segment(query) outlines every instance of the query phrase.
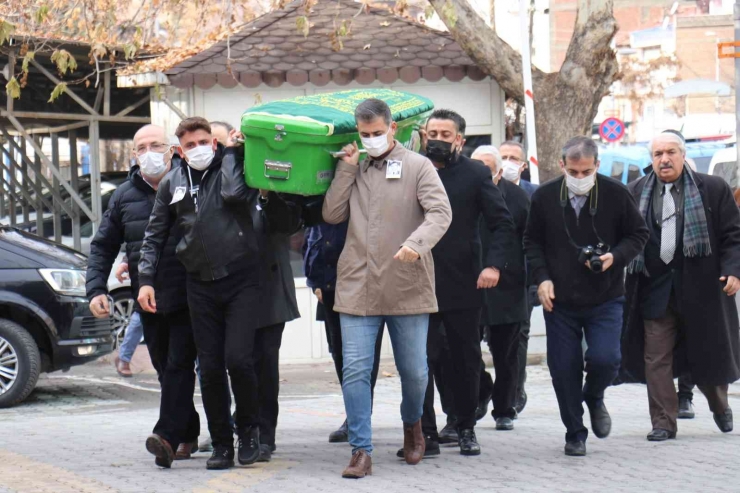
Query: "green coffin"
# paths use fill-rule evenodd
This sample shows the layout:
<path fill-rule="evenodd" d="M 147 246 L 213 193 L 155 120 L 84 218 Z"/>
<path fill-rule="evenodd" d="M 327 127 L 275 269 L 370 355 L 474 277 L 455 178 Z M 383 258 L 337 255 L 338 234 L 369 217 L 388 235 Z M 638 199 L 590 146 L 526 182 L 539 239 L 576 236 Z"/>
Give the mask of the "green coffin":
<path fill-rule="evenodd" d="M 354 118 L 354 111 L 357 105 L 368 98 L 378 98 L 387 103 L 398 126 L 396 137 L 405 147 L 417 151 L 419 147 L 418 128 L 428 117 L 433 109 L 433 103 L 428 99 L 412 94 L 384 89 L 366 89 L 345 91 L 307 96 L 272 102 L 251 108 L 242 115 L 241 130 L 245 137 L 245 176 L 249 187 L 308 196 L 325 194 L 334 175 L 336 160 L 329 152 L 338 151 L 347 144 L 355 140 L 361 146 Z"/>

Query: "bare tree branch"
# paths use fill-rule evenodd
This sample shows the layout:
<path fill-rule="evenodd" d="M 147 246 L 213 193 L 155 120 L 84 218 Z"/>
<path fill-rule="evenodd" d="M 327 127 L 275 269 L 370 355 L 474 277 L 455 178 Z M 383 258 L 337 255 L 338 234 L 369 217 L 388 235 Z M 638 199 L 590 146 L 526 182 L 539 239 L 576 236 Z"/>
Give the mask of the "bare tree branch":
<path fill-rule="evenodd" d="M 496 80 L 507 95 L 521 100 L 524 96 L 522 72 L 522 62 L 520 54 L 498 36 L 476 12 L 466 0 L 429 0 L 432 5 L 454 38 L 477 65 Z M 544 79 L 545 73 L 532 66 L 533 83 L 536 85 Z M 455 18 L 450 18 L 443 12 L 450 7 L 454 8 Z"/>

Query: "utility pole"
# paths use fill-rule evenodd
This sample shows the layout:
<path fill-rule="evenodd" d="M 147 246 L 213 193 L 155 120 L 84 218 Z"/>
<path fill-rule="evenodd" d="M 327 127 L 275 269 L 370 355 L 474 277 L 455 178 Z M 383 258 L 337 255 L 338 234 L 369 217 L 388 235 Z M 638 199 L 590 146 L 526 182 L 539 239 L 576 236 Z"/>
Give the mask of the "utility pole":
<path fill-rule="evenodd" d="M 531 51 L 529 35 L 529 17 L 528 13 L 530 6 L 528 0 L 520 0 L 519 11 L 520 22 L 521 50 L 524 92 L 527 150 L 527 157 L 530 174 L 530 179 L 533 184 L 539 184 L 539 175 L 535 126 L 534 108 L 531 65 Z M 740 6 L 740 0 L 735 0 L 737 1 Z"/>

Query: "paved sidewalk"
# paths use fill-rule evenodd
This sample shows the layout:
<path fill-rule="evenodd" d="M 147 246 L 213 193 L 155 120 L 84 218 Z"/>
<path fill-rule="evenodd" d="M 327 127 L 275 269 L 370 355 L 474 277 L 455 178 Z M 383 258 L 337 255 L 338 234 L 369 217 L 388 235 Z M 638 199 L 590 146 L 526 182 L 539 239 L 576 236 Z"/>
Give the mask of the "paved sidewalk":
<path fill-rule="evenodd" d="M 384 363 L 375 398 L 373 476 L 359 481 L 341 479 L 340 474 L 351 456 L 347 444 L 328 444 L 327 435 L 343 421 L 343 402 L 329 364 L 289 368 L 283 372 L 284 385 L 276 452 L 271 463 L 216 472 L 205 470 L 206 454 L 196 454 L 193 460 L 174 463 L 172 470 L 159 470 L 144 449 L 144 441 L 157 417 L 156 378 L 149 374 L 126 380 L 112 376 L 108 366 L 102 375 L 85 367 L 70 374 L 54 374 L 44 378 L 27 404 L 0 412 L 0 493 L 15 492 L 249 492 L 450 492 L 454 491 L 527 492 L 654 492 L 679 491 L 740 492 L 740 432 L 724 435 L 717 430 L 704 398 L 696 393 L 697 419 L 679 422 L 678 440 L 657 444 L 644 440 L 650 427 L 645 386 L 625 385 L 608 390 L 606 402 L 614 421 L 612 436 L 605 440 L 590 438 L 588 458 L 566 458 L 562 452 L 564 433 L 546 367 L 530 367 L 528 386 L 529 404 L 512 432 L 495 431 L 490 415 L 479 423 L 478 436 L 484 453 L 478 457 L 460 457 L 456 447 L 443 447 L 442 455 L 411 468 L 394 456 L 403 441 L 399 415 L 400 383 L 390 363 Z M 740 411 L 740 386 L 732 386 L 730 403 Z"/>

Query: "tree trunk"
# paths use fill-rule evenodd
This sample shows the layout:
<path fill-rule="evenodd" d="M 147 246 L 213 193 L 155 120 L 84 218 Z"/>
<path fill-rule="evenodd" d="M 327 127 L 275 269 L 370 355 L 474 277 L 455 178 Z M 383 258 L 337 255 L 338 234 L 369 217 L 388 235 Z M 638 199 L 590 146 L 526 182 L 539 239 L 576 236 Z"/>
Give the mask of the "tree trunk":
<path fill-rule="evenodd" d="M 617 77 L 618 67 L 611 43 L 617 28 L 613 13 L 613 0 L 579 0 L 575 29 L 563 64 L 559 72 L 547 74 L 532 66 L 535 103 L 535 113 L 540 180 L 544 182 L 561 174 L 558 164 L 562 146 L 570 138 L 577 135 L 591 135 L 591 128 L 601 100 Z M 467 0 L 429 0 L 458 43 L 478 66 L 494 78 L 509 97 L 523 101 L 523 81 L 520 55 L 489 28 L 471 7 Z M 447 4 L 452 4 L 456 15 L 447 17 L 443 8 Z"/>

